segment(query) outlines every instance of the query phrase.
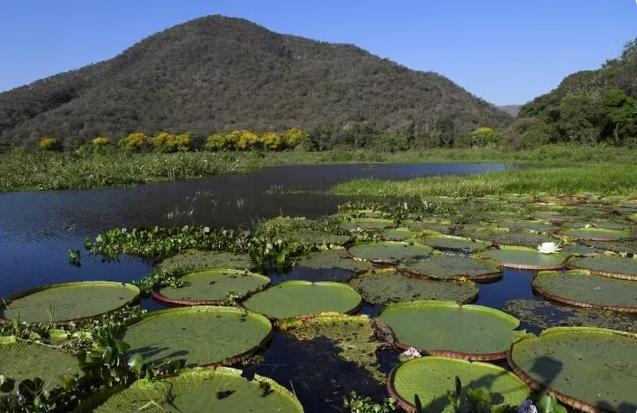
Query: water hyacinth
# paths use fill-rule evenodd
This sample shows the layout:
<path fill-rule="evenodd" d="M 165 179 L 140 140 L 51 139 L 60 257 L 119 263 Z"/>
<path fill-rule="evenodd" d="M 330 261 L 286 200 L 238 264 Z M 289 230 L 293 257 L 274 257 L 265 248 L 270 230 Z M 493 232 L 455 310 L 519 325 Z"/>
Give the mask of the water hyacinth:
<path fill-rule="evenodd" d="M 537 246 L 538 253 L 539 252 L 545 254 L 550 254 L 557 253 L 561 251 L 561 247 L 557 244 L 554 242 L 545 242 Z"/>

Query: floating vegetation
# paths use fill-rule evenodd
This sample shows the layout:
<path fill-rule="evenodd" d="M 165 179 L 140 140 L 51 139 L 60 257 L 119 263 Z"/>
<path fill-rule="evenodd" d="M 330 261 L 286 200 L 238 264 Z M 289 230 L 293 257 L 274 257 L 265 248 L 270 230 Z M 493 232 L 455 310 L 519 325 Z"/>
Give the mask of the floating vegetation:
<path fill-rule="evenodd" d="M 637 405 L 637 375 L 637 335 L 618 331 L 589 327 L 557 327 L 543 331 L 539 337 L 531 335 L 522 338 L 512 345 L 509 356 L 509 362 L 515 373 L 535 390 L 546 390 L 564 403 L 577 409 L 591 412 L 612 411 L 622 413 L 633 413 Z"/>
<path fill-rule="evenodd" d="M 470 238 L 456 236 L 442 235 L 428 235 L 418 239 L 419 241 L 433 248 L 444 251 L 454 252 L 473 253 L 485 250 L 492 245 L 488 242 L 474 240 Z"/>
<path fill-rule="evenodd" d="M 446 356 L 471 360 L 497 360 L 506 358 L 506 352 L 513 340 L 525 333 L 516 329 L 519 325 L 519 320 L 499 310 L 479 305 L 459 305 L 453 302 L 443 301 L 415 301 L 388 305 L 376 319 L 390 327 L 395 336 L 395 344 L 402 349 L 413 347 L 426 354 Z"/>
<path fill-rule="evenodd" d="M 346 250 L 334 249 L 329 250 L 324 250 L 316 252 L 311 252 L 299 258 L 296 264 L 300 267 L 305 267 L 313 269 L 327 270 L 334 269 L 340 269 L 349 270 L 357 273 L 373 269 L 375 267 L 370 263 L 358 260 L 353 260 L 349 255 Z"/>
<path fill-rule="evenodd" d="M 575 307 L 553 303 L 548 301 L 542 300 L 514 299 L 506 302 L 503 308 L 504 311 L 515 316 L 523 322 L 537 327 L 540 329 L 546 329 L 551 327 L 566 326 L 587 326 L 605 328 L 627 331 L 633 331 L 637 330 L 637 318 L 633 315 L 622 313 L 586 308 Z"/>
<path fill-rule="evenodd" d="M 561 229 L 560 234 L 581 240 L 604 241 L 616 241 L 630 238 L 631 236 L 630 231 L 596 227 L 590 226 L 592 227 L 569 228 Z"/>
<path fill-rule="evenodd" d="M 184 359 L 187 366 L 201 366 L 223 364 L 231 364 L 253 353 L 269 339 L 272 332 L 272 325 L 268 319 L 258 314 L 232 307 L 196 306 L 163 310 L 146 314 L 141 320 L 128 328 L 122 338 L 127 343 L 131 346 L 127 356 L 141 355 L 146 362 L 156 366 L 174 359 Z"/>
<path fill-rule="evenodd" d="M 581 243 L 587 246 L 601 250 L 610 251 L 622 254 L 626 254 L 637 255 L 637 240 L 633 239 L 632 240 L 616 241 L 591 241 L 583 240 Z"/>
<path fill-rule="evenodd" d="M 504 246 L 522 246 L 534 248 L 536 246 L 546 242 L 555 241 L 552 237 L 548 235 L 538 234 L 527 231 L 516 231 L 512 232 L 507 232 L 498 234 L 494 234 L 485 238 L 497 245 Z"/>
<path fill-rule="evenodd" d="M 387 219 L 377 218 L 355 218 L 340 222 L 339 226 L 344 229 L 353 232 L 376 232 L 390 228 L 395 227 L 395 222 L 391 220 Z"/>
<path fill-rule="evenodd" d="M 189 273 L 179 278 L 180 286 L 176 287 L 168 286 L 152 293 L 153 298 L 160 302 L 171 305 L 208 305 L 221 304 L 242 299 L 249 295 L 266 287 L 270 281 L 268 277 L 258 274 L 240 270 L 218 269 L 200 271 Z"/>
<path fill-rule="evenodd" d="M 559 229 L 558 225 L 550 224 L 541 221 L 527 220 L 518 220 L 516 221 L 510 221 L 500 222 L 499 225 L 506 227 L 514 231 L 530 231 L 540 233 L 546 233 L 555 231 Z"/>
<path fill-rule="evenodd" d="M 381 239 L 387 241 L 403 241 L 410 240 L 416 237 L 417 233 L 407 228 L 400 227 L 402 228 L 391 229 L 383 231 L 380 235 Z"/>
<path fill-rule="evenodd" d="M 157 265 L 158 269 L 171 272 L 176 271 L 203 269 L 213 269 L 218 268 L 244 270 L 254 269 L 255 265 L 247 254 L 238 254 L 221 251 L 213 251 L 185 250 L 174 256 L 166 259 L 162 261 Z"/>
<path fill-rule="evenodd" d="M 637 281 L 637 258 L 629 258 L 614 256 L 597 256 L 593 257 L 583 257 L 570 259 L 567 264 L 569 268 L 576 269 L 582 269 L 591 271 L 592 273 L 608 277 Z"/>
<path fill-rule="evenodd" d="M 414 243 L 391 241 L 385 241 L 381 242 L 375 242 L 356 244 L 349 249 L 350 254 L 354 257 L 363 260 L 377 264 L 396 264 L 402 261 L 409 261 L 422 259 L 428 257 L 433 251 L 431 247 L 418 243 Z"/>
<path fill-rule="evenodd" d="M 63 379 L 82 375 L 77 358 L 72 354 L 51 346 L 18 340 L 13 337 L 0 337 L 0 371 L 5 380 L 12 380 L 16 386 L 10 391 L 18 391 L 17 385 L 24 380 L 38 378 L 43 381 L 44 387 L 41 391 L 49 391 L 63 385 Z M 0 396 L 6 393 L 3 389 L 5 382 L 0 384 Z"/>
<path fill-rule="evenodd" d="M 376 304 L 421 300 L 441 300 L 454 301 L 460 303 L 468 303 L 474 301 L 478 294 L 478 290 L 472 282 L 466 281 L 444 281 L 421 278 L 405 275 L 392 269 L 369 272 L 359 275 L 350 281 L 350 285 L 360 292 L 367 303 Z"/>
<path fill-rule="evenodd" d="M 316 316 L 295 318 L 281 321 L 278 325 L 279 329 L 292 335 L 299 340 L 313 340 L 320 337 L 326 337 L 339 348 L 339 357 L 346 361 L 351 362 L 365 369 L 379 382 L 384 382 L 385 376 L 378 368 L 377 351 L 386 344 L 375 338 L 375 331 L 372 320 L 364 315 L 351 316 L 338 313 L 325 313 Z"/>
<path fill-rule="evenodd" d="M 286 281 L 271 287 L 250 297 L 243 305 L 248 309 L 275 319 L 286 319 L 292 317 L 314 315 L 326 312 L 350 313 L 358 308 L 362 302 L 362 298 L 356 291 L 346 284 L 331 282 L 312 282 L 296 280 L 297 281 Z"/>
<path fill-rule="evenodd" d="M 221 367 L 214 369 L 186 369 L 176 376 L 162 379 L 138 380 L 127 389 L 114 395 L 101 406 L 96 409 L 94 413 L 180 412 L 200 412 L 215 413 L 238 412 L 281 413 L 304 413 L 301 404 L 291 392 L 271 379 L 257 375 L 251 380 L 242 377 L 242 370 Z"/>
<path fill-rule="evenodd" d="M 535 249 L 524 247 L 508 246 L 486 251 L 480 254 L 480 256 L 493 259 L 504 267 L 517 269 L 530 270 L 548 270 L 559 269 L 563 267 L 566 257 L 562 254 L 548 254 L 540 253 Z"/>
<path fill-rule="evenodd" d="M 13 295 L 3 307 L 0 316 L 5 319 L 26 322 L 61 322 L 82 320 L 100 315 L 123 307 L 138 300 L 140 292 L 138 288 L 130 284 L 101 281 L 88 281 L 57 284 L 26 291 Z"/>
<path fill-rule="evenodd" d="M 496 281 L 502 278 L 502 273 L 499 267 L 494 263 L 487 260 L 483 260 L 466 256 L 460 256 L 437 254 L 427 259 L 413 262 L 407 262 L 399 265 L 399 270 L 416 275 L 425 276 L 430 278 L 446 280 L 455 280 L 466 279 L 478 282 L 489 282 Z"/>
<path fill-rule="evenodd" d="M 624 312 L 637 312 L 637 283 L 633 281 L 606 277 L 592 274 L 585 270 L 574 270 L 565 272 L 547 271 L 538 273 L 533 280 L 532 284 L 535 291 L 549 299 L 574 306 L 594 308 Z"/>
<path fill-rule="evenodd" d="M 496 411 L 505 407 L 514 408 L 522 404 L 530 395 L 530 390 L 526 384 L 513 374 L 502 368 L 489 363 L 475 362 L 435 356 L 428 356 L 403 362 L 391 372 L 387 385 L 390 395 L 398 400 L 400 405 L 407 411 L 417 411 L 417 406 L 421 406 L 421 411 L 450 413 L 472 411 L 467 394 L 482 388 L 489 393 L 488 411 Z M 451 403 L 449 394 L 453 395 L 453 399 L 457 400 L 459 405 L 455 408 Z M 454 394 L 458 389 L 460 394 Z M 460 389 L 455 388 L 460 384 Z"/>

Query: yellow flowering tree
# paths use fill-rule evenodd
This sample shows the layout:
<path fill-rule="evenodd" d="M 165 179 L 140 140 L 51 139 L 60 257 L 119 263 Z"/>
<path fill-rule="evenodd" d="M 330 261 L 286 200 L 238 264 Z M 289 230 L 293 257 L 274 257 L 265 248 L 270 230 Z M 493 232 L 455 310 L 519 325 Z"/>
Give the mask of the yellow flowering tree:
<path fill-rule="evenodd" d="M 90 143 L 96 147 L 103 147 L 107 146 L 111 144 L 111 139 L 104 137 L 95 137 Z"/>
<path fill-rule="evenodd" d="M 287 130 L 284 134 L 284 140 L 286 147 L 293 148 L 308 141 L 309 141 L 309 134 L 303 130 L 298 128 L 294 128 Z"/>
<path fill-rule="evenodd" d="M 140 151 L 144 149 L 148 146 L 149 142 L 149 138 L 144 133 L 140 132 L 135 132 L 119 140 L 118 144 L 120 148 L 128 152 L 136 152 Z"/>
<path fill-rule="evenodd" d="M 44 137 L 38 142 L 38 146 L 41 150 L 50 151 L 61 151 L 62 149 L 62 145 L 58 139 L 50 137 Z"/>
<path fill-rule="evenodd" d="M 239 140 L 236 145 L 236 148 L 240 150 L 249 150 L 257 146 L 259 142 L 259 137 L 255 133 L 245 130 L 241 130 Z"/>
<path fill-rule="evenodd" d="M 283 136 L 279 133 L 275 132 L 268 132 L 261 135 L 260 140 L 265 150 L 269 150 L 276 151 L 280 150 L 284 148 L 284 140 Z"/>

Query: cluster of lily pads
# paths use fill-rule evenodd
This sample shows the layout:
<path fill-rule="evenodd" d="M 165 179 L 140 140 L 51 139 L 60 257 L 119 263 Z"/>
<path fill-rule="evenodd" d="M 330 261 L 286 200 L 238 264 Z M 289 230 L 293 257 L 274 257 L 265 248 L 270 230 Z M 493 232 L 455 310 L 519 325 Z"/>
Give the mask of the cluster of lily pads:
<path fill-rule="evenodd" d="M 119 349 L 131 370 L 142 363 L 152 372 L 180 359 L 182 369 L 167 375 L 140 375 L 107 398 L 89 406 L 96 412 L 228 411 L 303 412 L 296 394 L 266 377 L 245 378 L 240 369 L 256 353 L 267 346 L 277 330 L 306 341 L 323 336 L 335 343 L 341 358 L 366 370 L 378 381 L 386 383 L 388 393 L 406 411 L 471 411 L 476 389 L 486 389 L 485 403 L 491 412 L 520 407 L 536 391 L 545 391 L 573 408 L 591 412 L 606 411 L 633 412 L 637 406 L 637 336 L 634 332 L 635 318 L 611 328 L 576 326 L 547 328 L 536 336 L 520 328 L 521 320 L 502 310 L 474 304 L 483 283 L 498 283 L 507 268 L 537 271 L 531 284 L 540 301 L 590 311 L 604 311 L 628 317 L 637 312 L 637 267 L 634 217 L 637 212 L 637 202 L 623 199 L 516 199 L 483 199 L 484 204 L 497 203 L 498 208 L 485 208 L 468 222 L 461 210 L 436 210 L 429 204 L 343 208 L 333 215 L 316 220 L 280 217 L 258 224 L 253 233 L 241 234 L 204 228 L 111 230 L 86 245 L 93 252 L 110 256 L 125 253 L 158 259 L 154 273 L 136 283 L 88 282 L 60 284 L 18 293 L 4 303 L 0 315 L 9 324 L 47 323 L 57 326 L 80 325 L 133 305 L 146 295 L 169 307 L 134 318 L 117 330 L 117 339 L 127 344 Z M 24 391 L 24 387 L 5 385 L 41 378 L 43 394 L 65 385 L 66 377 L 86 374 L 72 354 L 77 348 L 17 335 L 0 337 L 0 391 L 6 396 Z M 378 367 L 376 353 L 382 348 L 392 348 L 405 359 L 385 375 Z M 374 316 L 356 314 L 363 306 L 378 308 Z M 78 410 L 89 405 L 77 399 Z"/>

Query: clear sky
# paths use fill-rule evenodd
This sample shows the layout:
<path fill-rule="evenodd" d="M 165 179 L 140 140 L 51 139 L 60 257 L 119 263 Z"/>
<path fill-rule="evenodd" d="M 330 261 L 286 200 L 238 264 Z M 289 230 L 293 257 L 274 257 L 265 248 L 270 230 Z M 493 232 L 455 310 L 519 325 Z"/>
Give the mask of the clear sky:
<path fill-rule="evenodd" d="M 294 34 L 330 42 L 353 43 L 379 56 L 388 58 L 413 69 L 435 71 L 448 77 L 476 95 L 497 104 L 523 103 L 555 87 L 564 76 L 578 70 L 597 68 L 607 59 L 617 56 L 626 42 L 637 37 L 637 0 L 334 0 L 88 0 L 0 0 L 0 91 L 29 83 L 37 79 L 109 58 L 150 34 L 199 16 L 218 14 L 247 18 L 277 32 Z"/>

